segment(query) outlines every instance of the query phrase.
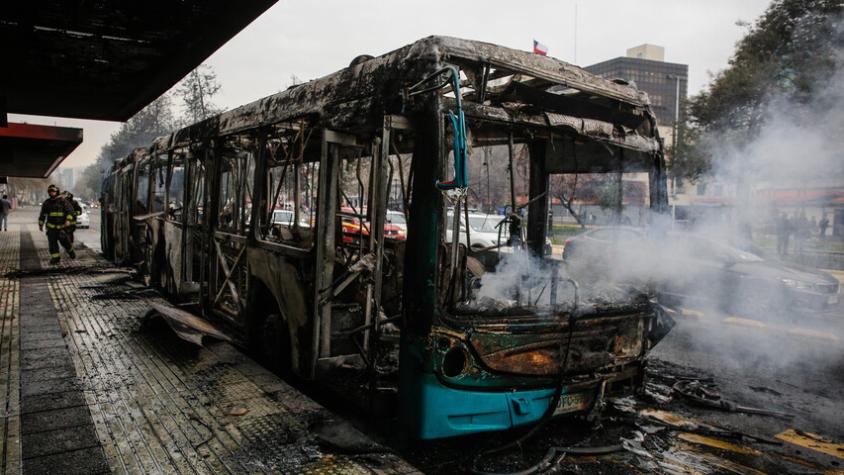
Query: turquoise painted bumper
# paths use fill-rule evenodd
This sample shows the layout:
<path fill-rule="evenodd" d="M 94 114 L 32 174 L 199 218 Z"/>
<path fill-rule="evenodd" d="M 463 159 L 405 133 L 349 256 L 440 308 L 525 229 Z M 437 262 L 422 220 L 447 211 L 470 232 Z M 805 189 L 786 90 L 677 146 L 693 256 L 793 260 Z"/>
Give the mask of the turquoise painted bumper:
<path fill-rule="evenodd" d="M 504 430 L 537 421 L 545 412 L 553 397 L 554 389 L 546 389 L 499 392 L 477 391 L 451 388 L 442 384 L 435 375 L 428 373 L 417 374 L 409 393 L 403 395 L 403 410 L 413 414 L 411 428 L 412 436 L 419 439 L 433 439 L 457 436 L 488 431 Z"/>

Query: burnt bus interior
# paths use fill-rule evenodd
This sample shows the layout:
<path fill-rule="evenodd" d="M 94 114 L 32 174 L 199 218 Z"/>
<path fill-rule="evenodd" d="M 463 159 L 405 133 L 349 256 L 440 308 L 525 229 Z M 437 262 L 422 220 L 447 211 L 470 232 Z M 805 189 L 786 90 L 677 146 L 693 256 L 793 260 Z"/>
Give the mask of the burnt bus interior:
<path fill-rule="evenodd" d="M 321 379 L 365 395 L 371 406 L 383 406 L 400 385 L 402 422 L 416 437 L 435 438 L 510 427 L 538 419 L 550 404 L 554 387 L 565 380 L 566 392 L 586 395 L 561 409 L 561 413 L 586 410 L 614 386 L 630 389 L 640 383 L 642 358 L 663 332 L 658 311 L 648 296 L 612 288 L 593 294 L 568 277 L 562 262 L 544 254 L 548 228 L 550 177 L 561 174 L 641 172 L 648 177 L 648 205 L 659 212 L 667 206 L 661 144 L 646 96 L 630 86 L 598 78 L 561 61 L 479 42 L 432 36 L 380 57 L 357 57 L 348 68 L 182 129 L 116 162 L 103 185 L 103 250 L 113 260 L 139 266 L 148 281 L 178 300 L 195 303 L 202 314 L 225 327 L 271 367 L 310 379 Z M 466 194 L 438 190 L 434 183 L 451 178 L 454 132 L 448 114 L 457 107 L 453 85 L 418 85 L 445 65 L 458 69 L 470 160 L 489 149 L 509 161 L 511 210 L 497 225 L 500 238 L 493 247 L 472 248 L 470 226 L 448 226 L 469 211 Z M 487 415 L 483 421 L 467 407 L 437 408 L 454 391 L 465 391 Z M 517 203 L 514 159 L 520 150 L 528 175 L 518 184 L 528 191 L 527 203 Z M 514 390 L 528 390 L 525 409 L 509 399 Z"/>

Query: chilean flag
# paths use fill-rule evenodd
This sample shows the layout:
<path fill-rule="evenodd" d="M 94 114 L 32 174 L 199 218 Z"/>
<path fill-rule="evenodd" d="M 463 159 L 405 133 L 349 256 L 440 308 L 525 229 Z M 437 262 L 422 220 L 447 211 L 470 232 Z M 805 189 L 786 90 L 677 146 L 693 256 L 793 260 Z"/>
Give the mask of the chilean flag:
<path fill-rule="evenodd" d="M 548 51 L 548 47 L 534 39 L 533 42 L 533 53 L 545 56 L 547 56 Z"/>

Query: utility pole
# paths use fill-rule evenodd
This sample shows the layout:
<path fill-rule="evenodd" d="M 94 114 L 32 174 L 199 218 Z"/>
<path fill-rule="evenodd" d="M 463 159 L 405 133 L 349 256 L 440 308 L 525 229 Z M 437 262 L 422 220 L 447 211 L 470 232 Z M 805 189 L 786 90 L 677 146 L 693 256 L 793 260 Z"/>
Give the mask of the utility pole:
<path fill-rule="evenodd" d="M 680 86 L 681 76 L 677 75 L 667 74 L 666 78 L 675 80 L 675 103 L 674 118 L 672 130 L 672 147 L 671 160 L 673 165 L 678 148 L 680 111 Z M 676 196 L 676 178 L 672 172 L 671 179 L 671 194 Z"/>

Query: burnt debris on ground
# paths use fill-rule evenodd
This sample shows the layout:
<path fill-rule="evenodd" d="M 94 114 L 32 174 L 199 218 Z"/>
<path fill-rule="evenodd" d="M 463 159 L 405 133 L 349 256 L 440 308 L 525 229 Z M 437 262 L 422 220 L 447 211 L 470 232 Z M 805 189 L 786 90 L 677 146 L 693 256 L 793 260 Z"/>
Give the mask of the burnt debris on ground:
<path fill-rule="evenodd" d="M 409 460 L 427 472 L 453 472 L 485 474 L 584 473 L 620 474 L 625 473 L 698 473 L 705 474 L 728 473 L 828 473 L 839 466 L 836 457 L 820 457 L 791 443 L 787 437 L 792 416 L 782 407 L 754 407 L 741 401 L 722 399 L 716 376 L 658 359 L 649 359 L 644 390 L 637 395 L 608 400 L 600 418 L 591 420 L 584 416 L 553 419 L 529 438 L 497 453 L 495 449 L 512 443 L 531 431 L 530 427 L 506 433 L 470 437 L 455 441 L 429 443 L 409 449 L 406 454 Z M 767 432 L 755 432 L 741 422 L 749 418 L 766 418 L 773 428 Z M 822 445 L 825 438 L 795 429 L 793 434 L 810 441 L 816 436 Z M 718 416 L 724 412 L 738 413 L 736 422 L 726 421 Z M 772 388 L 757 388 L 769 394 L 779 393 Z M 467 447 L 472 447 L 475 453 L 467 453 Z"/>

